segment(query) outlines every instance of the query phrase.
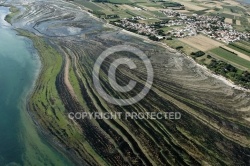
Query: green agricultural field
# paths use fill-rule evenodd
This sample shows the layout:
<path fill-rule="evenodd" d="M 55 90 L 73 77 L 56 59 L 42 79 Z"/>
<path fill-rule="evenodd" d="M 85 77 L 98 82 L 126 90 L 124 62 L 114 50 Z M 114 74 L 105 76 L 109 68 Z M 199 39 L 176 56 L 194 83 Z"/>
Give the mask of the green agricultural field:
<path fill-rule="evenodd" d="M 130 4 L 133 3 L 129 0 L 108 0 L 109 3 L 120 4 Z"/>
<path fill-rule="evenodd" d="M 131 10 L 127 10 L 127 11 L 130 15 L 131 12 L 131 15 L 138 16 L 140 16 L 144 18 L 150 18 L 154 17 L 154 15 L 148 12 L 144 11 Z"/>
<path fill-rule="evenodd" d="M 177 7 L 181 6 L 181 4 L 176 2 L 163 2 L 163 5 L 166 7 Z"/>
<path fill-rule="evenodd" d="M 245 47 L 245 48 L 249 48 L 250 46 L 250 42 L 244 41 L 240 41 L 238 42 L 246 46 Z"/>
<path fill-rule="evenodd" d="M 172 39 L 174 40 L 164 40 L 165 43 L 171 47 L 175 49 L 176 48 L 180 46 L 184 47 L 181 49 L 181 51 L 187 55 L 189 55 L 193 52 L 195 52 L 200 51 L 195 48 L 177 39 Z"/>
<path fill-rule="evenodd" d="M 150 25 L 148 24 L 153 24 L 160 21 L 161 20 L 155 19 L 149 19 L 145 20 L 139 20 L 140 23 L 144 23 Z"/>
<path fill-rule="evenodd" d="M 205 10 L 194 11 L 195 14 L 202 15 L 208 13 L 206 11 L 210 10 L 208 9 L 203 9 Z"/>
<path fill-rule="evenodd" d="M 115 11 L 115 12 L 120 10 L 118 6 L 119 5 L 108 3 L 98 3 L 98 5 L 107 11 L 111 11 L 109 10 L 114 11 Z"/>
<path fill-rule="evenodd" d="M 160 17 L 166 17 L 166 15 L 158 11 L 151 11 L 151 14 L 152 12 L 155 16 Z"/>
<path fill-rule="evenodd" d="M 235 64 L 237 64 L 245 68 L 250 69 L 250 62 L 230 52 L 222 48 L 216 48 L 210 51 L 210 52 L 222 58 Z"/>
<path fill-rule="evenodd" d="M 236 42 L 236 43 L 229 44 L 228 47 L 229 47 L 246 55 L 250 56 L 250 47 L 248 45 L 244 45 L 244 44 L 240 42 Z"/>
<path fill-rule="evenodd" d="M 160 3 L 153 3 L 147 2 L 149 3 L 142 3 L 141 5 L 148 7 L 156 7 L 163 8 L 163 5 Z"/>
<path fill-rule="evenodd" d="M 228 9 L 233 13 L 239 13 L 240 14 L 246 11 L 246 10 L 240 7 L 236 6 L 223 6 L 223 7 Z"/>
<path fill-rule="evenodd" d="M 222 13 L 220 13 L 219 16 L 227 18 L 235 19 L 239 19 L 239 17 L 232 14 Z"/>
<path fill-rule="evenodd" d="M 166 33 L 170 31 L 171 30 L 173 29 L 170 27 L 164 27 L 160 29 L 162 30 Z"/>
<path fill-rule="evenodd" d="M 103 8 L 99 7 L 99 6 L 92 2 L 87 1 L 77 0 L 78 1 L 74 1 L 86 7 L 87 8 L 88 8 L 94 11 L 103 10 Z"/>
<path fill-rule="evenodd" d="M 130 18 L 134 16 L 132 15 L 127 13 L 126 11 L 121 10 L 116 12 L 119 17 L 122 18 Z"/>

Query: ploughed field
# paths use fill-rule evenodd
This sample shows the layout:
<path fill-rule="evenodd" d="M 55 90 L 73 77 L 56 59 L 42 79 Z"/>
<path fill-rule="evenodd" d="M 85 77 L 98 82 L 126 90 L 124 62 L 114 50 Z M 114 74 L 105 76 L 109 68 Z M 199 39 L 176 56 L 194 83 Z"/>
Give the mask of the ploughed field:
<path fill-rule="evenodd" d="M 26 11 L 20 16 L 13 20 L 13 26 L 20 29 L 21 34 L 32 39 L 40 55 L 43 66 L 36 87 L 29 103 L 29 109 L 34 119 L 55 146 L 59 148 L 79 165 L 85 164 L 90 165 L 203 165 L 250 165 L 250 93 L 228 85 L 194 63 L 194 61 L 181 54 L 157 44 L 130 35 L 118 28 L 112 28 L 91 16 L 77 7 L 68 3 L 56 2 L 35 2 L 26 6 Z M 122 107 L 110 104 L 103 100 L 94 87 L 92 79 L 93 66 L 98 56 L 106 49 L 121 44 L 131 45 L 142 50 L 150 58 L 154 71 L 154 80 L 153 87 L 145 98 L 136 104 Z M 119 52 L 107 58 L 101 67 L 100 78 L 102 86 L 107 93 L 118 98 L 127 98 L 135 95 L 143 88 L 147 76 L 146 69 L 138 57 L 126 52 Z M 160 120 L 150 119 L 89 119 L 71 120 L 67 117 L 69 112 L 154 112 L 180 112 L 182 116 L 180 120 L 164 119 Z M 118 83 L 126 85 L 130 79 L 138 81 L 136 87 L 129 93 L 117 93 L 109 84 L 107 74 L 111 63 L 116 59 L 123 57 L 130 57 L 138 67 L 130 71 L 126 66 L 120 66 L 116 75 Z"/>

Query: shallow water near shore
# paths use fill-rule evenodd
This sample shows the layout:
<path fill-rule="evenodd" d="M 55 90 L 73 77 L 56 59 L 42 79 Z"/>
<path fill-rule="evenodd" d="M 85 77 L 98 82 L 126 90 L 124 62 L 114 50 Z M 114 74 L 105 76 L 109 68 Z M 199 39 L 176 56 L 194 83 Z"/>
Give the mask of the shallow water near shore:
<path fill-rule="evenodd" d="M 44 137 L 41 137 L 37 130 L 26 109 L 26 103 L 28 96 L 32 89 L 34 82 L 38 75 L 39 69 L 41 65 L 38 57 L 34 49 L 31 41 L 23 37 L 17 35 L 8 23 L 4 21 L 4 16 L 9 13 L 9 9 L 5 7 L 0 7 L 0 85 L 0 158 L 0 165 L 63 165 L 73 165 L 72 163 L 48 144 Z"/>

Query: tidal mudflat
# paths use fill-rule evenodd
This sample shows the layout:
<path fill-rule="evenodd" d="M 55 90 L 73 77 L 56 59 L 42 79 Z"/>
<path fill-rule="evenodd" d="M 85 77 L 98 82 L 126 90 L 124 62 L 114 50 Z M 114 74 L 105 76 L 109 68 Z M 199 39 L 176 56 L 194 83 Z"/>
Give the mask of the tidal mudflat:
<path fill-rule="evenodd" d="M 250 102 L 249 92 L 217 77 L 203 67 L 198 65 L 191 59 L 156 42 L 152 42 L 129 34 L 125 31 L 111 26 L 97 19 L 70 3 L 58 1 L 51 2 L 35 2 L 28 5 L 27 9 L 23 14 L 13 21 L 13 26 L 20 29 L 21 34 L 31 38 L 40 56 L 43 67 L 34 90 L 29 101 L 29 108 L 34 118 L 47 135 L 49 133 L 56 146 L 69 155 L 79 164 L 100 165 L 208 165 L 233 165 L 238 164 L 245 165 L 249 164 L 250 155 L 249 138 L 250 132 L 249 128 Z M 104 101 L 94 88 L 92 78 L 93 66 L 98 56 L 106 49 L 121 44 L 130 45 L 140 49 L 149 57 L 154 69 L 154 80 L 153 87 L 145 98 L 138 103 L 130 106 L 122 107 L 110 104 Z M 132 96 L 141 90 L 146 78 L 146 70 L 137 57 L 123 52 L 109 57 L 103 64 L 100 76 L 101 84 L 108 93 L 119 98 L 126 98 Z M 67 117 L 69 112 L 119 112 L 146 112 L 150 111 L 161 112 L 181 112 L 182 118 L 178 120 L 164 119 L 160 120 L 140 119 L 77 119 L 73 121 Z M 116 79 L 121 83 L 126 83 L 132 79 L 138 83 L 133 91 L 127 94 L 117 92 L 107 83 L 107 74 L 110 64 L 118 57 L 128 57 L 134 61 L 138 68 L 130 72 L 126 66 L 120 67 Z"/>

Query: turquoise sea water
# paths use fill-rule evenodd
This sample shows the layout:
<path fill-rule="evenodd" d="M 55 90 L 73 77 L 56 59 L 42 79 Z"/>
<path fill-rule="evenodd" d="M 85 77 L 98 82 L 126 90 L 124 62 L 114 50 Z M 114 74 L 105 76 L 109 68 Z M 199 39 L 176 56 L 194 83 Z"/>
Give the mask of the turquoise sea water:
<path fill-rule="evenodd" d="M 26 98 L 31 90 L 40 67 L 40 61 L 34 49 L 31 41 L 23 37 L 17 35 L 10 25 L 3 20 L 5 16 L 8 12 L 8 8 L 0 7 L 0 166 L 11 165 L 25 165 L 29 166 L 34 165 L 40 166 L 47 165 L 54 165 L 58 166 L 71 165 L 73 164 L 61 154 L 54 149 L 46 142 L 44 138 L 39 135 L 34 124 L 25 107 Z"/>

